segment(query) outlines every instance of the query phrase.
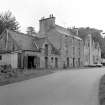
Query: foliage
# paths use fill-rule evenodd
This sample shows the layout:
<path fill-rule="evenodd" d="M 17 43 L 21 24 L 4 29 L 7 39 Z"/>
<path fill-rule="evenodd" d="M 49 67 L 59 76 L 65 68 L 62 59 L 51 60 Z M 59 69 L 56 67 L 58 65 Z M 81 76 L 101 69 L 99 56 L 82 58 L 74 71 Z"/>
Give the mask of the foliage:
<path fill-rule="evenodd" d="M 34 31 L 34 27 L 30 26 L 28 27 L 27 28 L 27 34 L 31 35 L 36 34 L 35 29 Z"/>
<path fill-rule="evenodd" d="M 83 28 L 78 28 L 78 36 L 82 38 L 84 41 L 85 39 L 85 37 L 89 34 L 93 35 L 92 36 L 92 38 L 95 42 L 99 42 L 100 47 L 102 52 L 101 53 L 102 58 L 105 58 L 105 37 L 104 39 L 101 35 L 102 30 L 94 29 L 96 28 L 92 28 L 86 27 L 88 28 L 81 27 Z"/>
<path fill-rule="evenodd" d="M 103 31 L 102 30 L 94 29 L 96 28 L 92 28 L 86 27 L 88 28 L 79 28 L 78 33 L 80 38 L 81 37 L 84 41 L 85 39 L 85 38 L 88 34 L 92 34 L 92 39 L 93 37 L 94 41 L 100 41 L 97 39 L 102 38 L 101 34 L 99 34 Z"/>
<path fill-rule="evenodd" d="M 0 16 L 0 34 L 6 29 L 14 30 L 15 31 L 19 31 L 17 30 L 21 27 L 19 27 L 19 23 L 17 22 L 15 17 L 13 15 L 12 17 L 12 12 L 8 11 L 4 13 L 1 13 Z"/>

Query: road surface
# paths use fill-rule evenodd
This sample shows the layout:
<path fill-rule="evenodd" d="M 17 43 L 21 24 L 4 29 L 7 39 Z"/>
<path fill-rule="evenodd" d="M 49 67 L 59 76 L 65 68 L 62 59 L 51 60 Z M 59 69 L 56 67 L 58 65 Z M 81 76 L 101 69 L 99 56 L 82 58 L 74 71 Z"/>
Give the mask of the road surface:
<path fill-rule="evenodd" d="M 89 69 L 73 70 L 69 70 L 59 71 L 55 73 L 37 78 L 24 81 L 17 83 L 7 85 L 3 86 L 0 86 L 0 105 L 99 105 L 98 102 L 98 91 L 99 81 L 103 74 L 104 76 L 105 72 L 104 68 L 92 68 L 94 69 Z"/>

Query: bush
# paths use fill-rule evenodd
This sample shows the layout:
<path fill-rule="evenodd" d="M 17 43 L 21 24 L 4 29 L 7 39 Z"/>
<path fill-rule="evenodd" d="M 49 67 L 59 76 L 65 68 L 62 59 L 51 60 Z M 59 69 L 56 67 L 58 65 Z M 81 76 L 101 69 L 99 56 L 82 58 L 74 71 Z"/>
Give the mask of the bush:
<path fill-rule="evenodd" d="M 0 69 L 1 67 L 1 73 L 6 73 L 11 72 L 12 68 L 13 67 L 9 64 L 10 65 L 1 65 Z"/>

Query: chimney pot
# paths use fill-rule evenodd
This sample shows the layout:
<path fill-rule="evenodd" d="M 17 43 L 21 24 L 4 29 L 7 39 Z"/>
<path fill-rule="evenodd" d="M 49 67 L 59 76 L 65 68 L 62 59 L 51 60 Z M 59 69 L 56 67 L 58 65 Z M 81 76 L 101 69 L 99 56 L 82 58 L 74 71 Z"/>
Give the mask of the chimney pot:
<path fill-rule="evenodd" d="M 51 13 L 49 17 L 51 18 L 51 16 L 52 18 Z"/>

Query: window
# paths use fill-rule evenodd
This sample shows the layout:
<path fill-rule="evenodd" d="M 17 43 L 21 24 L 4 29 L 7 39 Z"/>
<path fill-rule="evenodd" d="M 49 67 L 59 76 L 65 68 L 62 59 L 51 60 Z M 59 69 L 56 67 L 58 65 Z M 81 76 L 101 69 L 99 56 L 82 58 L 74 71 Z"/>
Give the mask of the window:
<path fill-rule="evenodd" d="M 0 54 L 0 60 L 2 60 L 2 56 Z"/>
<path fill-rule="evenodd" d="M 88 43 L 88 48 L 90 45 L 88 41 Z"/>
<path fill-rule="evenodd" d="M 45 49 L 48 49 L 48 44 L 45 44 Z"/>
<path fill-rule="evenodd" d="M 69 57 L 67 57 L 67 67 L 69 67 Z"/>
<path fill-rule="evenodd" d="M 78 64 L 80 67 L 80 58 L 78 58 Z"/>
<path fill-rule="evenodd" d="M 53 57 L 51 57 L 51 61 L 53 64 Z"/>
<path fill-rule="evenodd" d="M 55 68 L 58 68 L 58 58 L 55 58 Z"/>
<path fill-rule="evenodd" d="M 47 57 L 48 53 L 48 44 L 45 44 L 45 54 Z"/>
<path fill-rule="evenodd" d="M 48 68 L 48 57 L 45 57 L 45 68 Z"/>

